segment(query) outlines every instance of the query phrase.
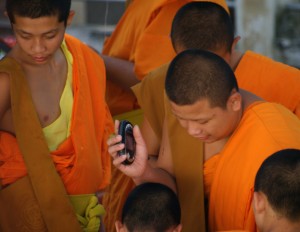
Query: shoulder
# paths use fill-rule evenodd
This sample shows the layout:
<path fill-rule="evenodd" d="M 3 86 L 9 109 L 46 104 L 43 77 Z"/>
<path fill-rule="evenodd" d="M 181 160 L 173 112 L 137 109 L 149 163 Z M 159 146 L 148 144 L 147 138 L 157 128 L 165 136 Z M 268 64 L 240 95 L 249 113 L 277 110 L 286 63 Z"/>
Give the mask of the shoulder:
<path fill-rule="evenodd" d="M 169 64 L 166 64 L 152 71 L 138 84 L 132 87 L 132 89 L 139 102 L 139 103 L 142 107 L 145 103 L 148 104 L 153 105 L 155 101 L 158 105 L 163 103 L 164 90 L 165 78 Z"/>
<path fill-rule="evenodd" d="M 263 67 L 266 69 L 270 71 L 268 68 L 272 68 L 272 70 L 281 71 L 280 73 L 277 74 L 282 74 L 281 72 L 282 72 L 294 74 L 299 76 L 300 75 L 300 71 L 298 68 L 294 67 L 282 62 L 271 58 L 262 54 L 257 53 L 252 51 L 247 51 L 244 55 L 242 60 L 248 61 L 252 61 L 258 67 Z M 271 73 L 275 73 L 277 72 L 273 72 Z"/>
<path fill-rule="evenodd" d="M 8 73 L 11 68 L 15 68 L 15 64 L 12 61 L 12 59 L 4 58 L 1 60 L 0 61 L 0 88 L 2 89 L 8 87 L 9 87 L 10 80 L 9 73 Z M 2 93 L 1 90 L 0 93 Z"/>
<path fill-rule="evenodd" d="M 72 55 L 75 61 L 79 63 L 85 63 L 90 69 L 91 67 L 94 69 L 104 71 L 104 62 L 100 55 L 98 54 L 96 50 L 86 44 L 80 40 L 73 36 L 66 34 L 65 36 L 65 40 L 68 48 Z"/>
<path fill-rule="evenodd" d="M 147 91 L 149 89 L 150 91 L 154 91 L 152 90 L 154 87 L 155 91 L 152 93 L 156 95 L 157 95 L 158 91 L 159 93 L 162 92 L 163 94 L 165 80 L 167 71 L 169 66 L 169 63 L 156 68 L 147 75 L 144 78 L 140 83 L 133 87 L 132 88 L 135 94 L 139 94 L 139 92 Z"/>
<path fill-rule="evenodd" d="M 4 114 L 8 109 L 10 104 L 10 78 L 8 74 L 0 71 L 0 122 Z"/>

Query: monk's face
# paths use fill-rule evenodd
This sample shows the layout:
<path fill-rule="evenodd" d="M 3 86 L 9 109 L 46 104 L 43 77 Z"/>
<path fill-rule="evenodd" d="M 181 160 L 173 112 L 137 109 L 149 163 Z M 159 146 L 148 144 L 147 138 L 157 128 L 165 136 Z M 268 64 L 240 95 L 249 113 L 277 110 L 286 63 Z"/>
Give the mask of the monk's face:
<path fill-rule="evenodd" d="M 15 17 L 15 23 L 12 24 L 12 28 L 14 32 L 16 39 L 17 43 L 14 51 L 24 62 L 35 65 L 44 64 L 50 61 L 55 55 L 59 50 L 64 37 L 66 27 L 64 22 L 58 22 L 58 16 L 48 16 L 37 18 L 22 17 L 17 15 Z M 72 16 L 71 14 L 70 19 L 71 21 Z M 70 22 L 68 20 L 68 25 Z"/>
<path fill-rule="evenodd" d="M 211 107 L 207 99 L 202 99 L 191 105 L 176 105 L 174 102 L 170 102 L 172 111 L 175 116 L 178 120 L 182 127 L 184 127 L 190 135 L 206 143 L 210 143 L 228 138 L 233 132 L 237 126 L 240 120 L 240 112 L 228 102 L 226 109 L 219 107 Z"/>

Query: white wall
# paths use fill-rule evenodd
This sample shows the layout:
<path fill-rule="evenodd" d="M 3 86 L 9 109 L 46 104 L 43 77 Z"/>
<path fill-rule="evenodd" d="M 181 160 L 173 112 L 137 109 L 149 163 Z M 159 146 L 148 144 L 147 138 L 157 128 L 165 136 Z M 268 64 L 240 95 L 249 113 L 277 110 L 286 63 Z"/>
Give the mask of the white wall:
<path fill-rule="evenodd" d="M 241 36 L 241 39 L 239 43 L 239 49 L 244 51 L 249 49 L 263 54 L 273 58 L 276 57 L 277 48 L 274 43 L 276 22 L 276 15 L 278 11 L 287 3 L 295 2 L 299 2 L 299 0 L 235 0 L 236 14 L 236 34 Z"/>

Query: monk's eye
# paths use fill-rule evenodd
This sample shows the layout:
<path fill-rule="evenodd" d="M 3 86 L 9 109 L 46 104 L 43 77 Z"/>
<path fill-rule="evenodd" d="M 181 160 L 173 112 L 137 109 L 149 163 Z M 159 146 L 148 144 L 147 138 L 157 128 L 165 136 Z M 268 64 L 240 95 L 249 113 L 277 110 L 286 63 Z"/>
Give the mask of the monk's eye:
<path fill-rule="evenodd" d="M 208 120 L 204 120 L 206 121 L 200 120 L 202 121 L 198 121 L 199 124 L 204 125 L 208 123 L 210 121 Z"/>
<path fill-rule="evenodd" d="M 20 36 L 22 39 L 27 40 L 31 39 L 31 36 L 26 34 L 21 34 Z"/>
<path fill-rule="evenodd" d="M 55 38 L 56 34 L 48 34 L 47 35 L 46 34 L 44 38 L 46 39 L 50 39 L 48 40 Z"/>

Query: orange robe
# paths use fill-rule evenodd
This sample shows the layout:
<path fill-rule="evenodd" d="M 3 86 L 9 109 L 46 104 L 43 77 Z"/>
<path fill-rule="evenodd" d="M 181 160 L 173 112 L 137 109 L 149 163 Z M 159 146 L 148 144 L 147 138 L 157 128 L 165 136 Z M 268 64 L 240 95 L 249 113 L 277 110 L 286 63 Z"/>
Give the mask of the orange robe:
<path fill-rule="evenodd" d="M 55 166 L 66 188 L 68 194 L 86 194 L 95 192 L 106 187 L 110 180 L 111 174 L 110 155 L 108 154 L 106 142 L 109 135 L 114 132 L 112 119 L 105 101 L 105 87 L 106 81 L 104 64 L 101 58 L 95 52 L 75 38 L 70 36 L 66 35 L 66 43 L 73 57 L 73 90 L 74 98 L 71 128 L 71 134 L 56 150 L 51 153 Z M 25 176 L 27 173 L 25 165 L 15 137 L 5 132 L 0 132 L 0 179 L 2 185 L 8 185 Z"/>
<path fill-rule="evenodd" d="M 267 57 L 251 51 L 247 51 L 239 63 L 235 71 L 239 86 L 261 97 L 267 101 L 280 103 L 289 109 L 300 118 L 300 70 L 280 62 L 275 61 Z"/>
<path fill-rule="evenodd" d="M 213 170 L 209 166 L 211 165 L 210 160 L 206 161 L 204 169 L 209 168 L 212 172 L 211 182 L 205 186 L 211 186 L 209 190 L 209 227 L 210 231 L 229 230 L 243 230 L 256 231 L 255 222 L 251 206 L 253 193 L 253 189 L 255 176 L 262 162 L 269 156 L 277 151 L 288 148 L 300 149 L 300 121 L 297 117 L 284 107 L 276 103 L 256 102 L 248 107 L 245 111 L 241 120 L 237 128 L 228 141 L 220 153 L 215 156 L 218 156 L 217 161 L 213 161 Z"/>
<path fill-rule="evenodd" d="M 177 11 L 185 4 L 194 0 L 134 0 L 128 7 L 120 20 L 111 36 L 105 41 L 102 53 L 110 56 L 115 57 L 133 62 L 136 76 L 140 80 L 152 70 L 170 61 L 176 55 L 173 49 L 170 37 L 171 26 L 173 18 Z M 135 109 L 139 107 L 134 96 L 114 83 L 108 80 L 107 83 L 107 102 L 112 114 L 115 115 Z M 215 0 L 211 2 L 216 2 L 223 6 L 228 10 L 225 0 Z"/>

